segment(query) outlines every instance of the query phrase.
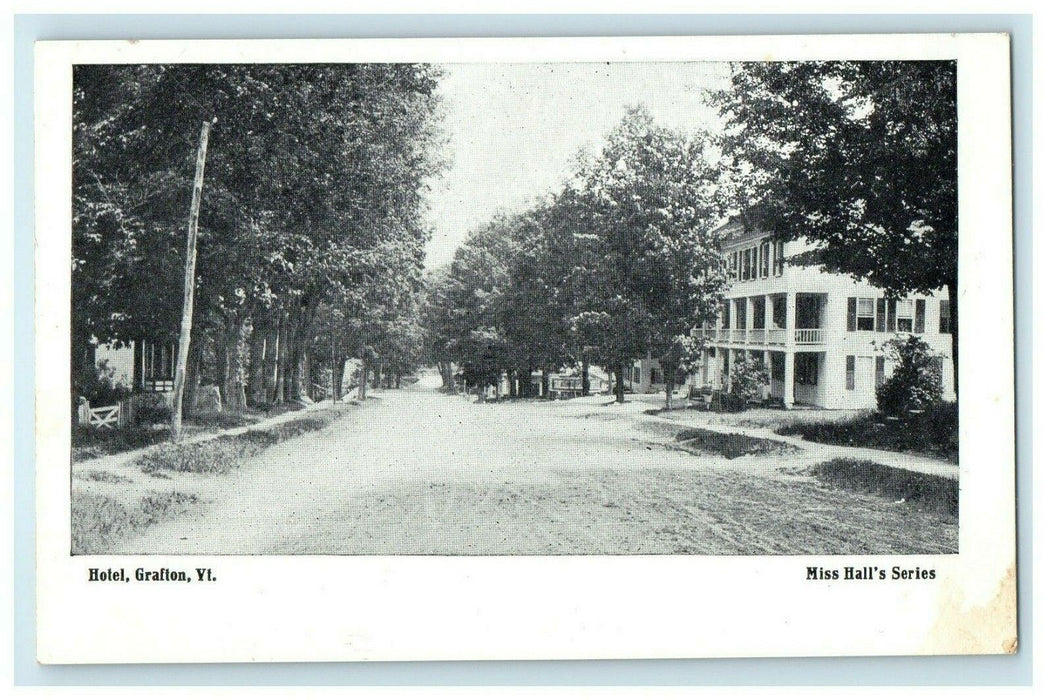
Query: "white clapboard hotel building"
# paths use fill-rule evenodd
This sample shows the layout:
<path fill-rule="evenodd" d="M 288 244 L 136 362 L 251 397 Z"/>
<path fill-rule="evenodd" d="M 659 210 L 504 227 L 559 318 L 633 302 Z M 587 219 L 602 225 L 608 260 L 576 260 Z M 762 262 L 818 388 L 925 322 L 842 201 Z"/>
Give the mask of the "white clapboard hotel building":
<path fill-rule="evenodd" d="M 952 345 L 947 291 L 895 300 L 881 290 L 846 275 L 822 273 L 818 267 L 785 264 L 784 259 L 804 251 L 808 245 L 801 239 L 784 243 L 772 240 L 771 235 L 745 227 L 738 218 L 717 229 L 732 279 L 717 323 L 694 329 L 692 334 L 706 338 L 706 348 L 692 383 L 719 388 L 727 385 L 731 365 L 749 353 L 764 364 L 770 379 L 763 398 L 775 399 L 787 406 L 802 405 L 836 409 L 874 408 L 876 388 L 893 371 L 881 348 L 895 333 L 918 334 L 942 358 L 941 370 L 945 399 L 954 399 L 951 362 Z"/>

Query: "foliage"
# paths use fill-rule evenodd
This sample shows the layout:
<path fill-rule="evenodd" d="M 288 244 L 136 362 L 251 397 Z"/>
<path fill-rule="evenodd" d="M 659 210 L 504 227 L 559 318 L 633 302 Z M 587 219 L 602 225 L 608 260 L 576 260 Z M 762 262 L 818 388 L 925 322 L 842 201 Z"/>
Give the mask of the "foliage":
<path fill-rule="evenodd" d="M 957 517 L 959 508 L 959 485 L 956 479 L 891 467 L 869 461 L 839 458 L 818 464 L 810 468 L 810 472 L 821 482 L 855 492 L 877 495 L 922 511 L 947 516 Z"/>
<path fill-rule="evenodd" d="M 951 333 L 957 338 L 957 254 L 958 208 L 956 67 L 953 61 L 841 61 L 833 62 L 761 62 L 736 64 L 729 88 L 711 95 L 725 119 L 725 127 L 716 141 L 722 150 L 726 205 L 742 212 L 753 224 L 785 239 L 804 237 L 815 246 L 788 262 L 817 263 L 826 271 L 846 273 L 900 297 L 947 287 L 952 301 Z"/>
<path fill-rule="evenodd" d="M 356 351 L 368 340 L 362 334 L 377 331 L 368 299 L 383 287 L 390 298 L 403 293 L 419 274 L 427 232 L 422 223 L 428 181 L 440 167 L 436 121 L 438 68 L 416 64 L 216 64 L 208 65 L 77 65 L 74 77 L 74 172 L 73 311 L 74 363 L 84 363 L 92 343 L 146 339 L 170 342 L 178 331 L 182 294 L 185 221 L 198 130 L 203 121 L 215 120 L 209 143 L 200 224 L 192 356 L 205 380 L 220 386 L 227 405 L 249 384 L 261 402 L 296 399 L 310 379 L 312 347 L 319 334 L 332 341 L 326 359 Z M 264 373 L 262 359 L 249 357 L 266 336 L 284 346 L 266 360 L 281 367 Z M 283 386 L 266 386 L 265 376 L 279 377 Z M 379 315 L 413 312 L 388 306 Z"/>
<path fill-rule="evenodd" d="M 86 398 L 92 406 L 96 407 L 114 405 L 128 396 L 131 392 L 130 388 L 115 381 L 115 368 L 109 365 L 108 360 L 100 360 L 92 370 L 81 370 L 74 382 L 73 390 L 75 395 Z"/>
<path fill-rule="evenodd" d="M 342 412 L 330 409 L 323 414 L 296 418 L 264 428 L 252 429 L 235 435 L 224 435 L 205 441 L 179 444 L 173 443 L 160 446 L 138 458 L 135 463 L 146 473 L 152 474 L 167 471 L 222 474 L 240 466 L 241 462 L 259 453 L 268 447 L 301 434 L 321 429 Z"/>
<path fill-rule="evenodd" d="M 160 429 L 137 427 L 123 427 L 113 430 L 102 430 L 86 425 L 74 425 L 71 432 L 72 448 L 72 461 L 77 462 L 145 447 L 165 441 L 171 435 L 167 429 Z"/>
<path fill-rule="evenodd" d="M 608 139 L 598 160 L 584 163 L 576 177 L 575 189 L 581 202 L 580 224 L 589 234 L 581 237 L 589 272 L 582 312 L 575 320 L 600 349 L 607 369 L 621 372 L 628 360 L 650 353 L 662 363 L 669 395 L 677 370 L 689 370 L 698 353 L 686 352 L 689 328 L 716 317 L 720 296 L 727 284 L 714 231 L 717 220 L 716 173 L 708 163 L 703 144 L 657 125 L 645 109 L 631 108 Z"/>
<path fill-rule="evenodd" d="M 144 496 L 128 506 L 112 496 L 84 489 L 74 489 L 72 496 L 71 520 L 72 554 L 108 554 L 113 543 L 132 533 L 139 532 L 156 523 L 185 511 L 199 501 L 195 495 L 178 492 L 161 493 Z"/>
<path fill-rule="evenodd" d="M 894 368 L 891 376 L 875 391 L 879 410 L 886 415 L 902 416 L 911 411 L 931 409 L 941 402 L 943 390 L 942 379 L 938 366 L 941 356 L 932 352 L 928 344 L 916 335 L 899 335 L 892 338 L 883 345 L 883 351 L 893 364 Z"/>
<path fill-rule="evenodd" d="M 697 428 L 679 431 L 674 439 L 682 448 L 707 454 L 719 454 L 728 459 L 733 459 L 747 455 L 789 455 L 800 451 L 797 447 L 783 441 L 758 438 L 738 433 L 726 433 Z"/>
<path fill-rule="evenodd" d="M 734 408 L 739 411 L 746 406 L 749 400 L 757 398 L 760 392 L 769 382 L 768 375 L 762 363 L 749 353 L 745 357 L 735 360 L 730 370 L 730 390 L 725 398 L 728 404 L 725 408 Z"/>
<path fill-rule="evenodd" d="M 833 421 L 821 419 L 813 419 L 787 422 L 774 428 L 781 435 L 800 435 L 805 439 L 814 442 L 919 454 L 958 463 L 958 405 L 954 403 L 941 403 L 921 413 L 907 415 L 897 420 L 884 420 L 882 416 L 873 412 L 867 412 L 852 418 Z"/>

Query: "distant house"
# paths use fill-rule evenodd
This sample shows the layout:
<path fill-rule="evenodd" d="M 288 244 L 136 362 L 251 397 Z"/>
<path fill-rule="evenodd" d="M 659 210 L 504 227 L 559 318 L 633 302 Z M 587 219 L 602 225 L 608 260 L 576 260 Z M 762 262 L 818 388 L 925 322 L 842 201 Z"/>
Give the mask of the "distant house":
<path fill-rule="evenodd" d="M 174 386 L 177 347 L 175 343 L 140 340 L 117 347 L 113 345 L 101 345 L 96 348 L 95 355 L 96 364 L 105 361 L 114 371 L 114 381 L 138 392 L 173 392 Z"/>
<path fill-rule="evenodd" d="M 775 242 L 771 234 L 746 227 L 736 218 L 718 229 L 726 264 L 734 277 L 716 323 L 692 329 L 693 335 L 705 339 L 707 346 L 692 384 L 718 388 L 727 386 L 730 366 L 749 353 L 764 366 L 770 378 L 764 393 L 784 404 L 846 409 L 875 407 L 875 390 L 893 370 L 880 348 L 896 333 L 918 334 L 939 355 L 945 399 L 954 399 L 951 358 L 950 311 L 947 291 L 899 299 L 847 275 L 823 273 L 818 267 L 785 265 L 784 259 L 807 250 L 806 241 Z M 641 365 L 640 370 L 651 372 L 651 366 Z"/>

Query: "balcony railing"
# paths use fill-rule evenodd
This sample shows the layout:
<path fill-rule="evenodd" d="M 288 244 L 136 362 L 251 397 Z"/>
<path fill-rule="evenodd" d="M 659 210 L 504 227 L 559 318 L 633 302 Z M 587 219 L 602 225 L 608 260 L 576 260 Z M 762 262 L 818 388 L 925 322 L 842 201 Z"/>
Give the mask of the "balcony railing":
<path fill-rule="evenodd" d="M 786 345 L 787 333 L 785 329 L 769 329 L 767 332 L 767 340 L 768 344 L 781 345 Z"/>
<path fill-rule="evenodd" d="M 765 329 L 749 329 L 747 337 L 747 341 L 751 344 L 766 344 L 766 333 Z"/>
<path fill-rule="evenodd" d="M 746 329 L 731 329 L 730 342 L 735 343 L 739 343 L 741 344 L 745 342 L 746 334 Z"/>
<path fill-rule="evenodd" d="M 824 337 L 823 329 L 795 329 L 794 336 L 795 344 L 802 345 L 813 345 L 822 344 Z"/>
<path fill-rule="evenodd" d="M 729 342 L 729 333 L 730 333 L 729 329 L 725 328 L 726 329 L 719 329 L 718 331 L 717 338 L 716 338 L 718 342 Z"/>

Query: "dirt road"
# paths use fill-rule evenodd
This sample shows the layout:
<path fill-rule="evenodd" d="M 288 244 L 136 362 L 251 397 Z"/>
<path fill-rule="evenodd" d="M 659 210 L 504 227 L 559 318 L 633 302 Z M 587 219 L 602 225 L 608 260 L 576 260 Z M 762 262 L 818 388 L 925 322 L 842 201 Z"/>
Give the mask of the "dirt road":
<path fill-rule="evenodd" d="M 641 420 L 639 413 L 602 405 L 602 401 L 480 403 L 436 392 L 434 376 L 427 375 L 412 389 L 387 392 L 324 429 L 274 446 L 228 475 L 215 477 L 202 495 L 206 505 L 184 517 L 155 526 L 117 546 L 115 554 L 605 554 L 678 553 L 718 554 L 883 553 L 924 553 L 956 551 L 957 523 L 880 499 L 826 488 L 810 478 L 793 474 L 794 457 L 701 457 L 668 448 L 669 431 L 660 420 Z"/>

